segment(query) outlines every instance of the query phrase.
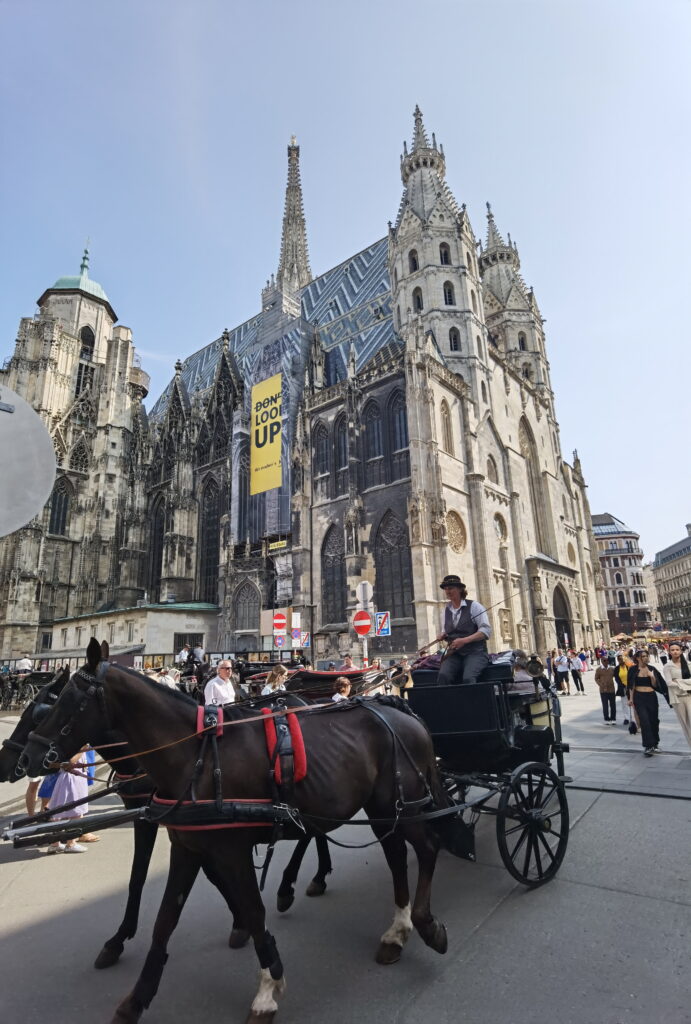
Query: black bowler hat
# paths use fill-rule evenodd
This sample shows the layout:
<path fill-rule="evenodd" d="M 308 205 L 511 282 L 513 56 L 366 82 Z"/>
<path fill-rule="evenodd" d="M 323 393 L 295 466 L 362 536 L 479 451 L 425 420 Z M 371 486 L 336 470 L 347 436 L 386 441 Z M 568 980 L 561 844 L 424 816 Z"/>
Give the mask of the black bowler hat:
<path fill-rule="evenodd" d="M 442 590 L 450 587 L 463 588 L 465 585 L 458 575 L 446 575 L 439 586 Z"/>

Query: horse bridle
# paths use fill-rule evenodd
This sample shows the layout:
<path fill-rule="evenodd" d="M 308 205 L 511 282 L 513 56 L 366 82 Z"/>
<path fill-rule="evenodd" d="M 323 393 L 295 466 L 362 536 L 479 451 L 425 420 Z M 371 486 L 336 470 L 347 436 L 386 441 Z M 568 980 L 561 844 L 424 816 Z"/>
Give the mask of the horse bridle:
<path fill-rule="evenodd" d="M 57 739 L 49 739 L 33 731 L 28 734 L 26 746 L 33 742 L 48 749 L 41 764 L 43 769 L 49 770 L 57 764 L 69 760 L 61 746 L 59 737 L 66 737 L 70 735 L 77 716 L 85 711 L 94 698 L 100 703 L 106 722 L 107 730 L 109 719 L 103 683 L 105 673 L 110 666 L 109 661 L 100 661 L 94 675 L 83 668 L 76 671 L 69 680 L 60 696 L 61 708 L 66 710 L 67 720 L 60 730 Z M 84 680 L 87 684 L 86 690 L 79 685 L 78 679 Z M 22 764 L 23 753 L 18 761 Z M 28 758 L 24 758 L 25 766 Z"/>

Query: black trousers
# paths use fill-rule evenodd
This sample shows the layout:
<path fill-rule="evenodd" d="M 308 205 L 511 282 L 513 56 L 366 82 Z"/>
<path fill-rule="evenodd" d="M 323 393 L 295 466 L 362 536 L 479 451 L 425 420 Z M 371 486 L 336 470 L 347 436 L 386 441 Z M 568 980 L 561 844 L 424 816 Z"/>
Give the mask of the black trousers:
<path fill-rule="evenodd" d="M 466 654 L 462 653 L 463 648 L 459 653 L 455 651 L 444 658 L 438 672 L 437 683 L 441 685 L 445 685 L 461 683 L 476 683 L 480 674 L 489 663 L 487 652 L 483 650 L 470 651 Z"/>
<path fill-rule="evenodd" d="M 638 717 L 641 729 L 642 744 L 644 749 L 653 748 L 659 745 L 659 712 L 657 692 L 649 693 L 634 691 L 634 704 Z"/>
<path fill-rule="evenodd" d="M 582 670 L 572 669 L 571 674 L 577 691 L 584 692 L 584 689 L 582 679 Z"/>
<path fill-rule="evenodd" d="M 556 686 L 558 690 L 562 693 L 568 680 L 568 671 L 555 670 Z"/>
<path fill-rule="evenodd" d="M 616 697 L 614 692 L 601 692 L 600 694 L 604 719 L 606 721 L 616 721 Z"/>

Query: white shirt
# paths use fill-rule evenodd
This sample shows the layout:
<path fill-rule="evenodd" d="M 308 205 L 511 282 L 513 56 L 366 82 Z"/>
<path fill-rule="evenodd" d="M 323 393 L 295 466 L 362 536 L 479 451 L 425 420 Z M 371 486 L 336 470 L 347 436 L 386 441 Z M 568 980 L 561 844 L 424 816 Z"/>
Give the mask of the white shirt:
<path fill-rule="evenodd" d="M 167 686 L 173 689 L 177 689 L 176 682 L 172 676 L 167 673 L 157 676 L 157 681 L 162 684 Z"/>
<path fill-rule="evenodd" d="M 337 692 L 333 695 L 331 699 L 334 702 L 338 702 L 350 699 L 346 695 Z"/>
<path fill-rule="evenodd" d="M 222 679 L 217 675 L 207 682 L 204 691 L 204 699 L 205 705 L 215 704 L 220 705 L 227 704 L 235 702 L 235 692 L 230 680 L 226 680 Z"/>
<path fill-rule="evenodd" d="M 568 659 L 566 655 L 561 655 L 555 659 L 554 664 L 555 668 L 559 671 L 568 671 L 569 663 Z"/>
<path fill-rule="evenodd" d="M 188 656 L 190 652 L 189 650 L 183 648 L 178 654 L 175 661 L 179 664 L 184 664 L 187 662 Z"/>
<path fill-rule="evenodd" d="M 268 683 L 264 685 L 261 691 L 261 696 L 269 695 L 276 692 L 285 691 L 285 685 L 282 683 L 275 687 Z"/>
<path fill-rule="evenodd" d="M 33 664 L 31 660 L 27 658 L 23 658 L 18 661 L 16 665 L 17 671 L 31 671 L 33 668 Z"/>
<path fill-rule="evenodd" d="M 469 604 L 470 615 L 476 631 L 481 631 L 488 640 L 491 636 L 492 632 L 486 609 L 478 601 L 471 601 Z M 457 625 L 463 608 L 469 603 L 464 599 L 456 609 L 450 601 L 445 606 L 441 618 L 441 633 L 445 632 L 445 618 L 447 609 L 451 609 L 453 626 Z"/>

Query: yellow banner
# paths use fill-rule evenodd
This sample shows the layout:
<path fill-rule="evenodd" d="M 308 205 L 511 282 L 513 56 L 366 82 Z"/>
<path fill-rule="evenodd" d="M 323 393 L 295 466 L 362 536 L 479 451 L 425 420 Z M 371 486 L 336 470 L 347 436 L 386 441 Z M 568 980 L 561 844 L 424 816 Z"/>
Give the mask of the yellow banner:
<path fill-rule="evenodd" d="M 254 495 L 282 486 L 281 444 L 282 428 L 281 404 L 282 392 L 282 374 L 279 373 L 253 386 L 251 396 L 250 479 L 250 494 Z"/>

